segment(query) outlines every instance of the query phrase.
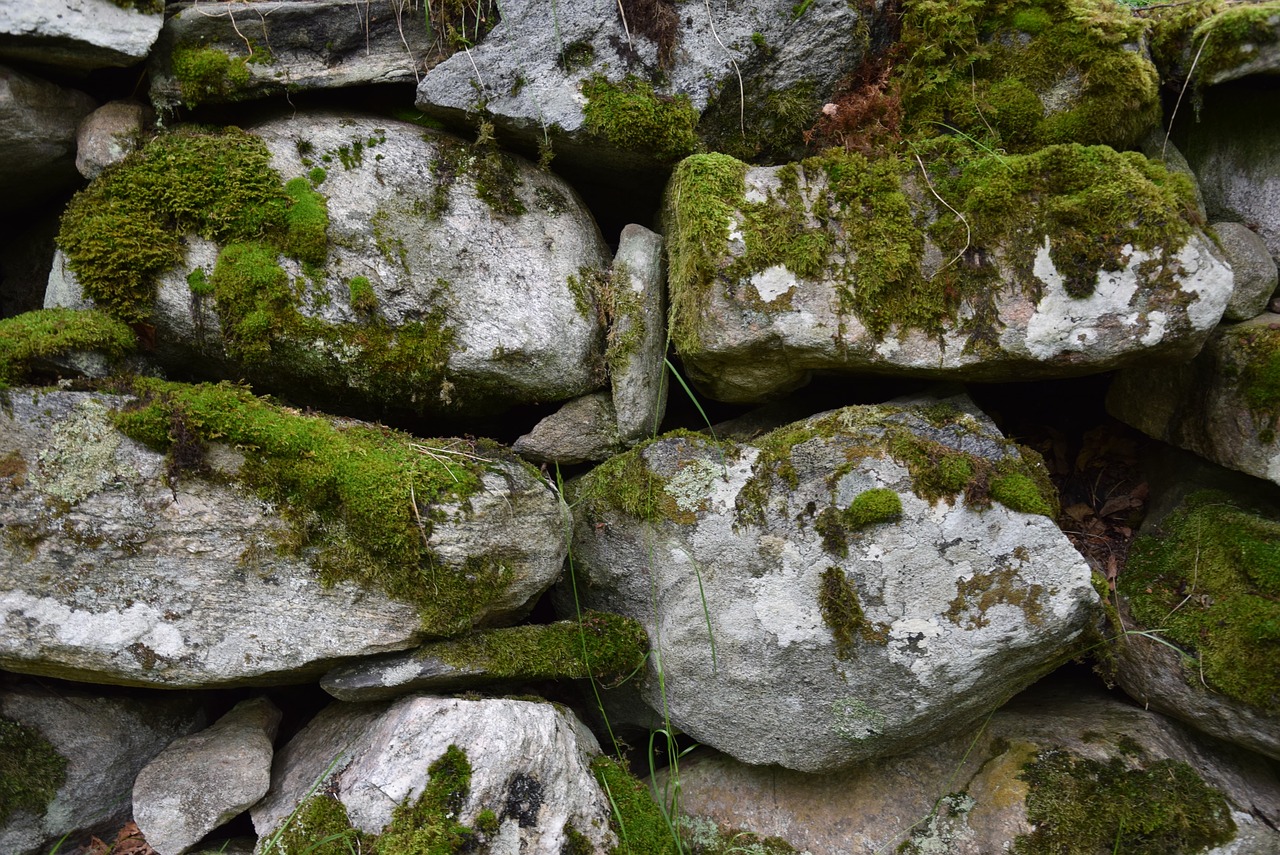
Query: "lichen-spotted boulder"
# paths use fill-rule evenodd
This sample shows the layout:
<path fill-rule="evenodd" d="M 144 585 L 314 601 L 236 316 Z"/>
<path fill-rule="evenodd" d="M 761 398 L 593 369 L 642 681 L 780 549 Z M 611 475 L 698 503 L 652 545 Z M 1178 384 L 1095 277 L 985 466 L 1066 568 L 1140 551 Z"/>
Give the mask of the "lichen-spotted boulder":
<path fill-rule="evenodd" d="M 504 699 L 471 700 L 415 695 L 390 703 L 332 703 L 278 753 L 269 793 L 251 812 L 262 855 L 305 855 L 326 840 L 348 840 L 356 851 L 371 851 L 376 837 L 379 851 L 465 851 L 551 853 L 611 851 L 617 841 L 610 827 L 610 803 L 588 766 L 600 749 L 591 733 L 565 708 L 546 702 Z M 410 848 L 414 840 L 433 843 L 431 850 Z"/>
<path fill-rule="evenodd" d="M 1118 373 L 1106 396 L 1108 413 L 1153 437 L 1192 452 L 1219 464 L 1280 485 L 1280 315 L 1265 313 L 1242 323 L 1220 327 L 1192 362 L 1126 370 Z"/>
<path fill-rule="evenodd" d="M 139 380 L 129 396 L 11 388 L 0 416 L 0 564 L 0 667 L 12 671 L 106 683 L 191 687 L 302 682 L 349 658 L 410 648 L 422 640 L 519 619 L 559 573 L 567 546 L 567 509 L 537 472 L 494 445 L 419 439 L 378 426 L 309 416 L 264 402 L 236 386 L 191 386 Z"/>
<path fill-rule="evenodd" d="M 395 120 L 303 113 L 241 131 L 188 129 L 160 136 L 73 199 L 63 221 L 45 305 L 80 305 L 86 298 L 117 317 L 154 326 L 154 356 L 168 369 L 212 379 L 247 379 L 258 387 L 329 411 L 460 415 L 577 397 L 604 384 L 603 334 L 590 287 L 611 260 L 594 221 L 571 188 L 558 178 L 488 144 L 475 146 Z"/>
<path fill-rule="evenodd" d="M 729 401 L 760 401 L 802 386 L 814 372 L 859 373 L 991 381 L 1071 376 L 1110 370 L 1141 359 L 1190 357 L 1221 317 L 1232 290 L 1232 273 L 1212 243 L 1187 218 L 1196 205 L 1190 182 L 1135 153 L 1119 153 L 1101 146 L 1055 145 L 1028 155 L 997 156 L 965 151 L 963 142 L 934 141 L 931 157 L 867 160 L 860 155 L 831 153 L 781 167 L 753 168 L 721 154 L 696 155 L 679 164 L 667 189 L 664 221 L 670 254 L 671 335 L 695 384 L 711 397 Z"/>
<path fill-rule="evenodd" d="M 582 603 L 633 617 L 646 626 L 653 650 L 640 689 L 645 702 L 690 736 L 744 761 L 818 773 L 909 749 L 974 720 L 1071 655 L 1097 603 L 1088 568 L 1052 521 L 1056 498 L 1039 467 L 962 399 L 849 407 L 786 426 L 746 445 L 690 434 L 665 436 L 611 460 L 575 482 L 574 568 Z M 558 590 L 571 609 L 570 591 Z"/>

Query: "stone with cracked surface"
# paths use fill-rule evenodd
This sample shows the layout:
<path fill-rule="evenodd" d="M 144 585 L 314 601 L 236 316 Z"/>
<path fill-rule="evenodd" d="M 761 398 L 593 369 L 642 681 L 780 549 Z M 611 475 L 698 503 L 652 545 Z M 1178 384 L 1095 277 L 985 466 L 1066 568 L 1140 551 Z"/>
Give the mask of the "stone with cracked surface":
<path fill-rule="evenodd" d="M 916 495 L 908 466 L 876 443 L 901 430 L 980 460 L 1014 462 L 1018 453 L 965 399 L 954 399 L 950 427 L 933 427 L 928 420 L 938 402 L 846 408 L 793 424 L 751 443 L 715 443 L 688 435 L 657 439 L 590 473 L 570 488 L 576 514 L 573 551 L 578 594 L 585 606 L 631 616 L 645 625 L 653 650 L 640 686 L 644 700 L 653 710 L 666 710 L 679 730 L 746 763 L 776 765 L 806 772 L 825 772 L 910 749 L 971 722 L 1059 663 L 1086 629 L 1097 603 L 1088 567 L 1050 518 L 994 504 L 984 510 L 966 505 L 959 494 L 930 502 Z M 897 494 L 901 518 L 833 532 L 826 524 L 872 488 Z M 556 590 L 559 608 L 571 614 L 573 599 L 565 587 Z M 653 518 L 639 516 L 624 503 L 633 502 Z"/>
<path fill-rule="evenodd" d="M 161 855 L 181 855 L 215 829 L 258 802 L 268 791 L 274 740 L 281 716 L 280 710 L 265 696 L 240 702 L 206 730 L 176 739 L 142 769 L 133 786 L 133 817 L 149 846 Z"/>

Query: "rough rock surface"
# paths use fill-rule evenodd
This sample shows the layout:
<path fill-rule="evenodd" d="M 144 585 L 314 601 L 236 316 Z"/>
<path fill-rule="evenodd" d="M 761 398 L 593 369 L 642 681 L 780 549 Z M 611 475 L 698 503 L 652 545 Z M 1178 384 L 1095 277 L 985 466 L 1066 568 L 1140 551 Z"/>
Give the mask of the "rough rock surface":
<path fill-rule="evenodd" d="M 1197 358 L 1190 363 L 1128 369 L 1117 374 L 1106 399 L 1110 414 L 1155 438 L 1193 452 L 1222 465 L 1280 484 L 1280 447 L 1275 438 L 1280 429 L 1280 406 L 1273 375 L 1267 375 L 1280 352 L 1280 315 L 1266 313 L 1236 325 L 1224 325 L 1215 332 Z"/>
<path fill-rule="evenodd" d="M 549 136 L 557 157 L 602 171 L 651 167 L 692 152 L 697 142 L 693 129 L 701 114 L 718 100 L 726 139 L 741 134 L 741 127 L 776 121 L 775 98 L 800 98 L 805 117 L 813 117 L 840 78 L 854 70 L 866 52 L 870 16 L 845 3 L 816 0 L 797 18 L 790 0 L 755 0 L 728 9 L 692 0 L 674 3 L 634 4 L 631 19 L 624 25 L 622 13 L 628 6 L 608 0 L 561 0 L 552 15 L 538 3 L 503 4 L 503 18 L 478 45 L 458 53 L 426 72 L 418 88 L 417 108 L 450 121 L 460 119 L 481 103 L 499 129 L 533 145 Z M 625 87 L 628 78 L 664 81 L 621 116 L 609 105 L 598 124 L 592 122 L 591 82 L 600 78 Z M 645 112 L 665 117 L 655 122 Z M 664 104 L 677 110 L 662 114 Z"/>
<path fill-rule="evenodd" d="M 599 467 L 575 484 L 574 558 L 580 597 L 588 607 L 634 617 L 646 627 L 653 649 L 642 687 L 644 701 L 692 737 L 745 761 L 818 773 L 910 749 L 993 709 L 1036 677 L 1061 663 L 1097 605 L 1087 566 L 1048 517 L 1003 506 L 969 507 L 960 495 L 985 493 L 1052 514 L 1049 503 L 1032 484 L 1037 474 L 985 419 L 961 410 L 965 399 L 950 402 L 850 407 L 783 428 L 750 444 L 716 443 L 696 435 L 661 437 Z M 1020 502 L 1005 490 L 1019 483 Z"/>
<path fill-rule="evenodd" d="M 1223 318 L 1227 321 L 1249 320 L 1266 311 L 1267 304 L 1280 281 L 1276 263 L 1268 252 L 1265 242 L 1260 236 L 1243 224 L 1230 222 L 1212 224 L 1234 276 L 1234 289 Z"/>
<path fill-rule="evenodd" d="M 665 219 L 671 267 L 672 336 L 692 380 L 709 396 L 731 402 L 767 401 L 802 385 L 816 372 L 858 373 L 989 381 L 1075 376 L 1109 370 L 1147 357 L 1191 357 L 1220 318 L 1231 291 L 1231 272 L 1210 239 L 1187 224 L 1171 178 L 1139 155 L 1057 146 L 1023 158 L 1007 157 L 1010 185 L 969 193 L 969 213 L 939 206 L 936 174 L 925 187 L 918 171 L 888 178 L 855 156 L 752 169 L 718 155 L 697 156 L 680 163 L 669 185 Z M 1168 193 L 1162 206 L 1133 216 L 1167 231 L 1166 244 L 1140 248 L 1133 221 L 1116 223 L 1108 241 L 1068 247 L 1079 233 L 1056 219 L 1056 206 L 1065 205 L 1080 215 L 1158 191 Z M 1117 200 L 1097 198 L 1081 210 L 1080 198 L 1123 174 L 1129 190 L 1117 189 Z M 951 237 L 959 243 L 942 252 L 928 223 L 951 216 Z M 1003 197 L 994 207 L 981 207 L 986 191 Z M 1017 229 L 1001 220 L 1013 215 Z"/>
<path fill-rule="evenodd" d="M 76 136 L 76 168 L 84 178 L 93 179 L 106 168 L 119 162 L 140 146 L 153 115 L 149 108 L 139 103 L 127 101 L 114 101 L 103 105 L 88 115 L 79 125 Z"/>
<path fill-rule="evenodd" d="M 1212 220 L 1233 221 L 1247 224 L 1263 238 L 1273 258 L 1280 264 L 1280 150 L 1273 144 L 1280 132 L 1280 94 L 1273 89 L 1235 85 L 1214 88 L 1206 99 L 1198 122 L 1186 122 L 1181 148 L 1198 177 L 1208 213 Z"/>
<path fill-rule="evenodd" d="M 348 412 L 358 401 L 375 408 L 456 414 L 505 408 L 520 403 L 566 400 L 592 391 L 604 383 L 600 324 L 577 285 L 608 266 L 608 251 L 591 216 L 569 184 L 521 159 L 486 149 L 478 152 L 455 139 L 390 119 L 302 113 L 249 129 L 270 149 L 272 166 L 285 181 L 317 173 L 324 176 L 316 189 L 328 199 L 327 253 L 319 271 L 282 256 L 281 265 L 298 289 L 296 311 L 349 335 L 349 344 L 316 342 L 313 337 L 271 341 L 271 353 L 247 366 L 229 356 L 217 302 L 194 295 L 187 278 L 194 270 L 213 275 L 221 247 L 195 236 L 187 241 L 185 262 L 159 276 L 153 312 L 158 361 L 216 378 L 241 377 L 294 399 Z M 448 345 L 442 368 L 418 388 L 397 376 L 427 369 L 418 364 L 383 366 L 367 362 L 357 346 L 363 330 L 402 332 L 412 324 L 437 324 Z M 51 275 L 45 305 L 84 305 L 78 282 L 60 252 Z M 371 293 L 363 304 L 353 296 L 352 281 L 363 276 Z M 487 185 L 477 176 L 482 159 L 489 169 Z"/>
<path fill-rule="evenodd" d="M 0 460 L 6 461 L 0 483 L 1 564 L 9 568 L 0 591 L 0 667 L 15 671 L 112 683 L 174 687 L 299 682 L 321 674 L 343 658 L 408 648 L 428 634 L 458 632 L 458 625 L 427 627 L 417 608 L 350 580 L 324 587 L 307 551 L 291 557 L 271 547 L 294 536 L 277 507 L 228 481 L 244 468 L 246 456 L 226 446 L 209 447 L 205 462 L 215 474 L 210 480 L 189 475 L 171 481 L 166 456 L 118 433 L 111 419 L 122 398 L 97 394 L 14 389 L 0 418 Z M 421 515 L 437 517 L 428 545 L 439 562 L 432 585 L 457 575 L 461 584 L 485 584 L 485 594 L 461 612 L 466 624 L 516 619 L 559 573 L 565 552 L 565 512 L 559 499 L 533 472 L 511 461 L 485 461 L 480 490 L 465 501 L 422 506 Z M 505 583 L 470 566 L 485 556 L 494 557 Z M 386 489 L 408 490 L 401 482 Z"/>
<path fill-rule="evenodd" d="M 0 132 L 7 155 L 0 165 L 0 212 L 11 211 L 55 195 L 73 185 L 80 179 L 75 170 L 76 129 L 80 121 L 94 109 L 95 101 L 86 94 L 4 66 L 0 67 Z M 17 4 L 27 8 L 33 4 Z"/>
<path fill-rule="evenodd" d="M 428 781 L 428 768 L 453 745 L 464 752 L 471 767 L 470 788 L 454 818 L 463 825 L 473 825 L 482 809 L 496 813 L 499 829 L 489 838 L 492 852 L 558 853 L 567 845 L 565 827 L 570 824 L 601 852 L 616 843 L 609 828 L 609 804 L 586 764 L 599 750 L 592 735 L 571 714 L 549 703 L 494 699 L 475 701 L 414 695 L 389 704 L 347 704 L 338 702 L 328 706 L 277 755 L 270 792 L 251 813 L 260 839 L 274 833 L 315 786 L 322 798 L 335 798 L 344 805 L 352 827 L 378 834 L 390 823 L 395 805 L 416 799 Z"/>
<path fill-rule="evenodd" d="M 132 9 L 111 0 L 44 0 L 31 3 L 6 3 L 0 6 L 0 57 L 85 70 L 107 67 L 134 65 L 146 58 L 160 31 L 163 21 L 163 4 L 136 3 Z M 150 5 L 156 8 L 143 12 L 138 7 Z"/>
<path fill-rule="evenodd" d="M 620 309 L 610 330 L 611 342 L 609 357 L 613 404 L 616 411 L 619 438 L 629 445 L 654 435 L 664 416 L 668 388 L 666 380 L 665 267 L 664 243 L 661 236 L 637 224 L 628 224 L 622 231 L 613 269 L 616 306 Z"/>
<path fill-rule="evenodd" d="M 180 855 L 202 839 L 206 834 L 258 802 L 269 789 L 273 744 L 282 712 L 267 698 L 261 697 L 241 702 L 206 730 L 175 740 L 140 771 L 133 787 L 133 818 L 150 846 L 162 855 Z"/>
<path fill-rule="evenodd" d="M 601 461 L 624 449 L 618 437 L 617 418 L 609 393 L 600 392 L 578 398 L 567 403 L 556 412 L 539 421 L 529 433 L 518 438 L 512 446 L 514 451 L 534 461 L 568 465 L 590 461 Z"/>
<path fill-rule="evenodd" d="M 21 809 L 0 825 L 0 850 L 10 855 L 35 855 L 48 852 L 66 834 L 71 842 L 93 834 L 112 835 L 129 818 L 131 789 L 137 773 L 170 742 L 201 727 L 206 722 L 197 696 L 187 693 L 149 693 L 129 696 L 87 691 L 65 685 L 24 684 L 0 690 L 0 715 L 39 732 L 66 761 L 66 779 L 41 817 Z"/>
<path fill-rule="evenodd" d="M 230 2 L 173 3 L 151 61 L 151 100 L 161 110 L 200 103 L 237 101 L 285 92 L 374 84 L 416 82 L 422 65 L 433 52 L 433 38 L 427 31 L 423 9 L 388 0 L 368 3 L 355 9 L 346 0 L 234 0 Z"/>
<path fill-rule="evenodd" d="M 1230 822 L 1235 828 L 1228 843 L 1207 850 L 1218 855 L 1276 852 L 1280 836 L 1275 830 L 1280 781 L 1259 757 L 1203 740 L 1172 721 L 1134 707 L 1087 684 L 1053 689 L 1033 687 L 993 714 L 982 726 L 927 748 L 832 775 L 812 776 L 775 768 L 749 766 L 712 751 L 680 760 L 681 809 L 694 817 L 781 838 L 816 855 L 866 855 L 890 851 L 919 855 L 982 855 L 1006 851 L 1021 836 L 1034 833 L 1032 785 L 1025 771 L 1038 760 L 1053 762 L 1068 758 L 1084 773 L 1114 765 L 1150 802 L 1107 795 L 1109 783 L 1099 783 L 1094 802 L 1087 801 L 1088 786 L 1061 785 L 1060 794 L 1078 792 L 1089 827 L 1065 826 L 1051 851 L 1102 851 L 1120 841 L 1116 852 L 1162 840 L 1171 848 L 1158 851 L 1206 851 L 1178 837 L 1180 820 L 1196 825 L 1208 815 L 1221 827 L 1229 804 Z M 1148 824 L 1159 814 L 1149 807 L 1177 790 L 1168 784 L 1172 774 L 1185 774 L 1188 766 L 1202 783 L 1226 798 L 1209 809 L 1164 814 L 1144 839 L 1132 819 L 1127 827 L 1117 827 L 1124 810 L 1134 811 Z M 1069 825 L 1074 802 L 1052 818 Z M 1041 804 L 1054 795 L 1040 789 Z"/>

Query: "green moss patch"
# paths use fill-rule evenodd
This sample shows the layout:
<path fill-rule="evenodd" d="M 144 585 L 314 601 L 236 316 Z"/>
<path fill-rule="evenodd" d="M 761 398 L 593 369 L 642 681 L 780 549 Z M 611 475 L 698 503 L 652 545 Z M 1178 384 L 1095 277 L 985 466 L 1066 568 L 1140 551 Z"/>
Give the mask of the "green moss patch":
<path fill-rule="evenodd" d="M 1190 684 L 1197 687 L 1202 677 L 1213 690 L 1272 714 L 1280 712 L 1280 673 L 1275 666 L 1280 659 L 1280 520 L 1249 511 L 1224 494 L 1204 491 L 1192 495 L 1161 523 L 1159 534 L 1139 536 L 1134 542 L 1126 568 L 1118 578 L 1117 589 L 1127 597 L 1134 617 L 1147 628 L 1157 630 L 1190 656 L 1185 673 Z"/>
<path fill-rule="evenodd" d="M 818 596 L 818 601 L 823 620 L 831 631 L 836 648 L 837 659 L 850 660 L 856 653 L 855 639 L 860 637 L 866 642 L 883 644 L 887 639 L 888 626 L 870 624 L 865 617 L 855 587 L 841 568 L 833 566 L 823 571 Z"/>
<path fill-rule="evenodd" d="M 126 321 L 146 320 L 150 312 L 156 276 L 183 260 L 182 236 L 191 232 L 216 242 L 259 241 L 283 250 L 289 244 L 309 253 L 316 251 L 316 196 L 286 192 L 278 174 L 269 166 L 270 155 L 263 141 L 238 129 L 209 132 L 191 128 L 160 136 L 107 172 L 74 197 L 63 216 L 58 241 L 87 296 L 103 310 Z M 295 214 L 291 210 L 298 204 L 310 210 Z"/>
<path fill-rule="evenodd" d="M 585 129 L 618 149 L 643 153 L 663 162 L 673 162 L 694 152 L 699 144 L 694 130 L 699 117 L 686 95 L 668 96 L 657 93 L 650 84 L 632 75 L 615 84 L 601 75 L 594 75 L 582 83 L 582 93 L 587 100 L 583 109 Z"/>
<path fill-rule="evenodd" d="M 697 351 L 702 314 L 714 288 L 762 312 L 777 310 L 751 301 L 751 276 L 780 265 L 801 280 L 835 282 L 840 314 L 853 316 L 877 339 L 915 329 L 936 337 L 955 327 L 968 334 L 967 351 L 997 346 L 1000 325 L 994 299 L 999 290 L 1011 287 L 1037 300 L 1043 285 L 1033 272 L 1036 255 L 1046 247 L 1071 297 L 1091 296 L 1100 270 L 1119 271 L 1129 262 L 1126 245 L 1155 255 L 1136 270 L 1141 285 L 1176 299 L 1177 254 L 1193 230 L 1194 192 L 1188 180 L 1135 153 L 1119 153 L 1104 146 L 1053 145 L 1027 155 L 1005 156 L 989 153 L 955 137 L 919 144 L 920 158 L 890 155 L 871 161 L 857 153 L 830 152 L 779 169 L 763 200 L 746 201 L 746 165 L 724 155 L 698 155 L 678 164 L 668 189 L 663 219 L 669 242 L 672 339 L 681 352 Z M 947 260 L 936 272 L 922 269 L 927 236 Z M 742 250 L 729 255 L 730 229 L 742 235 Z"/>
<path fill-rule="evenodd" d="M 644 662 L 649 646 L 647 635 L 639 623 L 628 617 L 587 610 L 580 621 L 564 621 L 546 625 L 530 625 L 479 632 L 454 641 L 444 642 L 425 648 L 422 653 L 460 667 L 478 668 L 494 677 L 527 680 L 592 678 L 608 682 L 619 681 L 635 673 Z"/>
<path fill-rule="evenodd" d="M 647 786 L 635 778 L 623 764 L 604 754 L 592 761 L 591 768 L 613 810 L 610 824 L 620 843 L 611 850 L 610 855 L 676 855 L 684 848 L 678 846 L 677 839 L 661 808 L 653 799 Z"/>
<path fill-rule="evenodd" d="M 894 83 L 901 94 L 907 134 L 918 137 L 957 132 L 981 141 L 986 147 L 1012 152 L 1030 152 L 1044 145 L 1065 143 L 1102 144 L 1123 148 L 1133 144 L 1160 120 L 1157 72 L 1138 46 L 1145 24 L 1119 4 L 1098 0 L 915 0 L 904 5 L 900 50 L 903 57 L 894 70 Z"/>
<path fill-rule="evenodd" d="M 0 320 L 0 389 L 23 380 L 34 362 L 76 351 L 94 351 L 116 360 L 134 351 L 137 339 L 128 326 L 98 311 L 56 308 L 34 311 Z"/>
<path fill-rule="evenodd" d="M 1171 66 L 1184 57 L 1188 60 L 1198 52 L 1193 81 L 1198 88 L 1218 74 L 1256 59 L 1258 46 L 1274 44 L 1280 37 L 1280 2 L 1229 3 L 1224 0 L 1205 0 L 1157 13 L 1153 20 L 1153 52 Z M 1183 71 L 1190 71 L 1189 61 Z"/>
<path fill-rule="evenodd" d="M 26 811 L 40 818 L 66 779 L 67 760 L 36 730 L 5 717 L 0 717 L 0 824 L 4 824 L 15 811 Z"/>
<path fill-rule="evenodd" d="M 441 503 L 464 500 L 478 489 L 486 461 L 477 456 L 506 457 L 497 445 L 419 439 L 383 427 L 361 424 L 337 425 L 325 418 L 303 415 L 255 397 L 245 389 L 227 384 L 190 386 L 140 378 L 129 388 L 138 400 L 115 417 L 121 432 L 167 453 L 182 464 L 174 472 L 176 477 L 200 473 L 206 444 L 217 442 L 236 447 L 246 457 L 238 481 L 274 506 L 292 529 L 278 546 L 282 551 L 306 555 L 326 585 L 350 580 L 416 606 L 430 635 L 451 636 L 470 630 L 485 604 L 498 597 L 513 572 L 501 559 L 475 555 L 462 567 L 444 566 L 426 545 Z"/>
<path fill-rule="evenodd" d="M 1118 757 L 1105 763 L 1075 756 L 1063 750 L 1044 751 L 1024 767 L 1019 777 L 1029 785 L 1025 811 L 1035 831 L 1015 838 L 1013 850 L 1018 855 L 1047 855 L 1059 853 L 1133 853 L 1137 855 L 1164 855 L 1177 852 L 1196 852 L 1231 841 L 1237 832 L 1224 796 L 1207 785 L 1188 764 L 1163 759 L 1141 768 L 1132 768 Z"/>

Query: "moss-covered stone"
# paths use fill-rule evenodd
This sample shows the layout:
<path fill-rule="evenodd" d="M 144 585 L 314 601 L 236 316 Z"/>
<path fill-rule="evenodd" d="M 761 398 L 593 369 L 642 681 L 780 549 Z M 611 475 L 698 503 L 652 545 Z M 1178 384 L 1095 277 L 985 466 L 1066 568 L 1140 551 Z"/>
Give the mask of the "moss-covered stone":
<path fill-rule="evenodd" d="M 422 653 L 459 667 L 477 668 L 494 677 L 528 680 L 592 678 L 607 682 L 620 681 L 635 673 L 644 662 L 650 643 L 641 625 L 632 618 L 587 610 L 580 621 L 564 621 L 546 625 L 530 625 L 479 632 L 460 639 L 425 647 Z"/>
<path fill-rule="evenodd" d="M 0 389 L 23 380 L 35 361 L 78 351 L 96 351 L 111 359 L 117 359 L 131 353 L 136 348 L 136 337 L 128 326 L 98 311 L 57 308 L 34 311 L 0 320 Z"/>
<path fill-rule="evenodd" d="M 1280 422 L 1280 329 L 1267 325 L 1240 325 L 1224 329 L 1221 334 L 1224 340 L 1214 348 L 1222 355 L 1221 371 L 1234 380 L 1246 405 L 1263 425 Z M 1275 442 L 1274 428 L 1264 427 L 1259 439 L 1265 443 Z"/>
<path fill-rule="evenodd" d="M 65 781 L 68 761 L 36 730 L 5 717 L 0 717 L 0 825 L 4 824 L 15 811 L 25 811 L 41 817 Z"/>
<path fill-rule="evenodd" d="M 1055 145 L 1018 157 L 991 154 L 953 137 L 919 144 L 920 159 L 888 155 L 871 161 L 857 153 L 829 152 L 777 170 L 772 183 L 764 176 L 748 202 L 745 164 L 723 155 L 697 155 L 678 164 L 668 188 L 664 217 L 669 242 L 672 340 L 682 353 L 697 352 L 703 315 L 715 288 L 728 295 L 751 294 L 750 277 L 780 266 L 801 280 L 834 284 L 841 314 L 854 316 L 876 338 L 917 329 L 936 336 L 955 326 L 968 334 L 968 350 L 994 346 L 999 327 L 994 294 L 1010 287 L 1038 300 L 1042 285 L 1033 273 L 1036 256 L 1046 248 L 1071 297 L 1091 296 L 1101 270 L 1122 270 L 1134 247 L 1155 256 L 1136 270 L 1141 286 L 1173 294 L 1176 255 L 1191 234 L 1196 209 L 1190 181 L 1135 153 L 1119 153 L 1103 146 Z M 948 261 L 935 271 L 924 270 L 926 237 Z M 741 240 L 730 256 L 730 232 Z"/>
<path fill-rule="evenodd" d="M 1280 521 L 1248 510 L 1224 494 L 1206 491 L 1190 495 L 1179 508 L 1162 521 L 1157 534 L 1144 534 L 1134 542 L 1127 566 L 1118 578 L 1117 589 L 1127 597 L 1134 617 L 1145 626 L 1157 631 L 1188 654 L 1186 676 L 1193 686 L 1203 680 L 1213 689 L 1271 714 L 1280 713 L 1280 673 L 1274 665 L 1280 658 Z"/>
<path fill-rule="evenodd" d="M 788 161 L 804 148 L 804 132 L 814 124 L 820 113 L 822 101 L 812 80 L 802 80 L 780 91 L 764 88 L 757 78 L 747 78 L 743 92 L 739 91 L 736 78 L 731 78 L 720 94 L 702 113 L 696 130 L 707 150 L 725 153 L 741 160 L 755 163 Z"/>
<path fill-rule="evenodd" d="M 1221 74 L 1256 58 L 1258 46 L 1274 44 L 1280 37 L 1280 2 L 1273 0 L 1266 2 L 1233 3 L 1228 0 L 1202 0 L 1155 10 L 1148 20 L 1154 57 L 1161 68 L 1180 75 L 1191 74 L 1191 60 L 1196 61 L 1192 84 L 1198 90 Z"/>
<path fill-rule="evenodd" d="M 978 140 L 991 149 L 1026 153 L 1048 144 L 1077 143 L 1129 147 L 1160 121 L 1156 69 L 1138 47 L 1144 31 L 1144 23 L 1121 5 L 1104 0 L 917 0 L 903 5 L 901 53 L 910 60 L 897 63 L 893 78 L 904 105 L 906 134 L 918 137 L 957 132 Z"/>
<path fill-rule="evenodd" d="M 1233 840 L 1237 829 L 1224 796 L 1207 785 L 1188 764 L 1166 759 L 1135 768 L 1118 757 L 1103 763 L 1059 750 L 1044 751 L 1024 767 L 1019 777 L 1030 785 L 1026 801 L 1027 818 L 1035 830 L 1014 840 L 1013 851 L 1019 855 L 1123 852 L 1138 855 L 1161 855 L 1178 852 L 1197 852 Z"/>
<path fill-rule="evenodd" d="M 673 162 L 694 152 L 699 144 L 694 130 L 699 117 L 686 95 L 667 96 L 657 93 L 650 84 L 631 75 L 614 84 L 602 75 L 594 75 L 582 83 L 582 93 L 587 100 L 584 106 L 584 126 L 588 132 L 602 139 L 614 148 L 641 153 L 663 162 Z"/>
<path fill-rule="evenodd" d="M 327 585 L 351 580 L 417 606 L 427 633 L 443 637 L 469 631 L 485 604 L 498 597 L 513 573 L 500 558 L 475 555 L 461 567 L 444 566 L 426 544 L 438 514 L 432 508 L 443 502 L 461 502 L 478 490 L 486 462 L 481 456 L 517 462 L 495 445 L 482 442 L 461 456 L 450 441 L 418 439 L 383 427 L 361 424 L 338 425 L 325 418 L 303 415 L 260 399 L 243 388 L 225 384 L 191 386 L 139 378 L 129 387 L 138 400 L 115 417 L 120 431 L 187 463 L 173 473 L 177 478 L 200 474 L 204 446 L 216 442 L 233 445 L 246 456 L 237 480 L 275 507 L 291 526 L 291 533 L 278 548 L 306 555 Z"/>

